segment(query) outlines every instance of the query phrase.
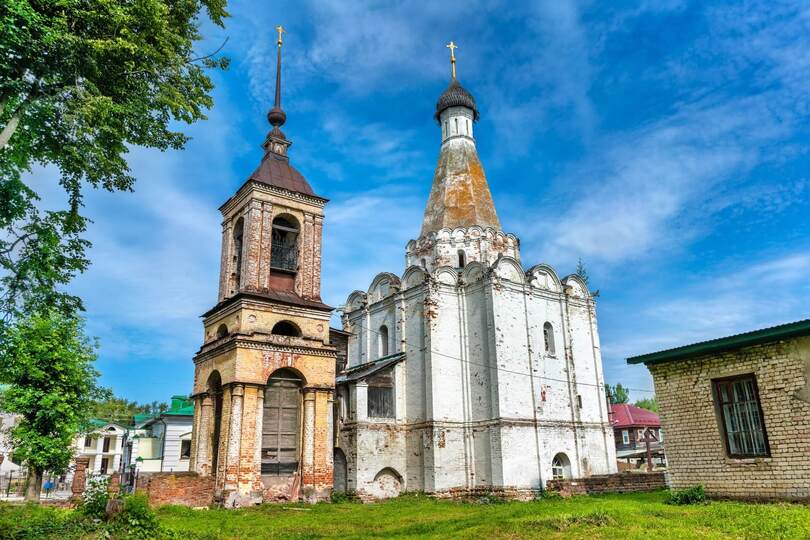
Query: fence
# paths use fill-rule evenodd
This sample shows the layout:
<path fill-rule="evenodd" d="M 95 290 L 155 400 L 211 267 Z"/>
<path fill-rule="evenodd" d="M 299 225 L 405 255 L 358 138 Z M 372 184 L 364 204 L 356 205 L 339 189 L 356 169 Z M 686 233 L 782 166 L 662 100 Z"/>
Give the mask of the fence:
<path fill-rule="evenodd" d="M 0 498 L 15 498 L 24 497 L 26 489 L 28 485 L 29 477 L 26 470 L 24 468 L 14 471 L 10 471 L 0 474 Z M 63 498 L 70 495 L 70 485 L 65 475 L 58 476 L 46 473 L 43 477 L 41 495 L 44 498 Z"/>

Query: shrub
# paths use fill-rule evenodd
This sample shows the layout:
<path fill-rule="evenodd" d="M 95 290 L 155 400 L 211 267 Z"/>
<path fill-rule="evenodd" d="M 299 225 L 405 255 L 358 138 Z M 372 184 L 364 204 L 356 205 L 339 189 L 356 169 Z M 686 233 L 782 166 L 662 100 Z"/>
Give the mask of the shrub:
<path fill-rule="evenodd" d="M 706 499 L 704 489 L 702 485 L 697 485 L 683 490 L 671 491 L 666 501 L 667 504 L 678 505 L 682 505 L 699 504 L 704 503 Z"/>
<path fill-rule="evenodd" d="M 103 476 L 91 477 L 85 490 L 78 508 L 84 515 L 94 518 L 103 519 L 105 515 L 106 506 L 109 499 L 108 489 L 109 479 Z"/>
<path fill-rule="evenodd" d="M 150 539 L 160 537 L 162 532 L 156 516 L 149 506 L 147 498 L 142 495 L 129 495 L 122 498 L 124 502 L 122 511 L 115 516 L 111 521 L 111 528 L 118 532 L 122 533 L 120 538 L 143 539 Z"/>
<path fill-rule="evenodd" d="M 354 502 L 358 502 L 359 500 L 354 491 L 339 492 L 333 491 L 330 496 L 331 502 L 337 504 Z"/>

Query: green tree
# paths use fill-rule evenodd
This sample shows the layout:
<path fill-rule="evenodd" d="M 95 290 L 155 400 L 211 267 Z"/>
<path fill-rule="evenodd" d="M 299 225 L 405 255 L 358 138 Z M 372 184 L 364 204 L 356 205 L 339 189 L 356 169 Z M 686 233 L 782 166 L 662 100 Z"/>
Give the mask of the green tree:
<path fill-rule="evenodd" d="M 629 393 L 627 389 L 623 387 L 621 383 L 619 383 L 614 386 L 607 384 L 605 385 L 605 389 L 606 395 L 608 399 L 611 404 L 624 404 L 629 402 Z"/>
<path fill-rule="evenodd" d="M 31 474 L 26 500 L 38 500 L 44 470 L 59 474 L 65 471 L 73 455 L 73 444 L 76 434 L 85 428 L 94 401 L 107 397 L 106 391 L 97 385 L 98 372 L 92 367 L 95 359 L 94 346 L 85 335 L 82 318 L 67 316 L 54 308 L 17 319 L 14 324 L 3 328 L 0 343 L 0 382 L 7 384 L 2 396 L 2 407 L 6 411 L 20 415 L 20 420 L 10 432 L 14 455 L 26 464 Z"/>
<path fill-rule="evenodd" d="M 99 187 L 112 191 L 131 189 L 134 181 L 125 157 L 131 145 L 162 149 L 182 149 L 188 137 L 170 128 L 175 120 L 188 123 L 205 118 L 204 111 L 212 105 L 212 83 L 205 68 L 226 68 L 227 59 L 195 54 L 193 46 L 201 37 L 199 29 L 203 11 L 216 26 L 224 24 L 226 0 L 5 0 L 0 3 L 0 274 L 0 306 L 6 322 L 21 311 L 21 304 L 54 306 L 68 314 L 81 308 L 81 300 L 58 290 L 89 265 L 84 253 L 89 245 L 82 237 L 87 223 L 80 213 L 84 186 Z M 38 195 L 22 178 L 35 164 L 56 166 L 67 200 L 63 210 L 44 211 L 37 207 Z"/>
<path fill-rule="evenodd" d="M 575 272 L 576 275 L 581 278 L 586 285 L 589 285 L 589 276 L 586 268 L 581 258 L 578 258 L 577 266 Z"/>
<path fill-rule="evenodd" d="M 654 397 L 641 399 L 635 402 L 635 406 L 649 410 L 657 413 L 658 409 L 657 396 L 652 396 Z"/>

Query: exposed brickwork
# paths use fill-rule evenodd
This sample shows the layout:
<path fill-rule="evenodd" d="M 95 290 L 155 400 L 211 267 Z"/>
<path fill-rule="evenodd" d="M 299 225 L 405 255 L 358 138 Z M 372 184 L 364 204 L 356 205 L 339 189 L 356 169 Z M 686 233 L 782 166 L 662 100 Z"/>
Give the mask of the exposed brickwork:
<path fill-rule="evenodd" d="M 72 481 L 71 488 L 73 498 L 81 497 L 85 489 L 87 469 L 89 465 L 89 458 L 87 457 L 80 456 L 75 459 L 75 470 Z"/>
<path fill-rule="evenodd" d="M 661 415 L 662 427 L 666 437 L 664 443 L 671 474 L 672 487 L 678 489 L 702 483 L 710 496 L 746 499 L 810 499 L 810 404 L 801 393 L 810 383 L 810 338 L 804 338 L 755 346 L 715 355 L 648 366 L 654 378 Z M 718 412 L 715 407 L 712 389 L 712 379 L 745 374 L 755 374 L 770 448 L 770 457 L 751 459 L 735 459 L 727 456 Z"/>
<path fill-rule="evenodd" d="M 141 473 L 138 478 L 137 491 L 146 494 L 151 505 L 175 504 L 193 507 L 203 507 L 212 505 L 214 501 L 214 479 L 210 476 L 202 476 L 192 472 L 182 472 L 180 473 Z"/>
<path fill-rule="evenodd" d="M 549 480 L 546 487 L 550 491 L 557 492 L 564 496 L 587 494 L 642 492 L 663 489 L 667 487 L 664 473 L 624 473 L 608 475 L 600 475 L 574 480 Z"/>

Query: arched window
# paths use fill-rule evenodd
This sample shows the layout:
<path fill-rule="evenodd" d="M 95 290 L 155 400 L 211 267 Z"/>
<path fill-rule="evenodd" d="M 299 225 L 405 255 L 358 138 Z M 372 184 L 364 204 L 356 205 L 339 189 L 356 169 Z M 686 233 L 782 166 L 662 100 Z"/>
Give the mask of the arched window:
<path fill-rule="evenodd" d="M 467 121 L 466 119 L 467 129 L 467 134 L 470 135 L 471 135 L 470 123 L 469 118 Z"/>
<path fill-rule="evenodd" d="M 459 133 L 458 117 L 454 119 L 455 123 L 455 134 L 458 135 Z"/>
<path fill-rule="evenodd" d="M 228 335 L 228 329 L 226 325 L 225 324 L 221 324 L 217 329 L 216 334 L 216 339 L 220 339 Z"/>
<path fill-rule="evenodd" d="M 551 323 L 546 322 L 543 327 L 543 331 L 545 346 L 545 351 L 547 355 L 554 356 L 555 354 L 554 332 Z"/>
<path fill-rule="evenodd" d="M 383 357 L 389 355 L 389 334 L 387 326 L 383 325 L 379 328 L 378 335 L 378 353 L 379 357 Z"/>
<path fill-rule="evenodd" d="M 571 478 L 570 462 L 565 453 L 557 453 L 552 460 L 552 476 L 554 480 L 563 479 L 567 479 Z"/>
<path fill-rule="evenodd" d="M 222 408 L 222 390 L 220 374 L 215 370 L 209 377 L 207 383 L 207 390 L 213 406 L 213 428 L 210 433 L 211 463 L 211 475 L 216 476 L 217 469 L 220 439 Z"/>
<path fill-rule="evenodd" d="M 443 136 L 446 137 L 447 137 L 447 121 L 445 121 L 443 125 Z"/>
<path fill-rule="evenodd" d="M 272 226 L 271 269 L 280 270 L 287 272 L 297 272 L 297 240 L 299 229 L 297 222 L 290 216 L 277 216 L 273 221 Z"/>
<path fill-rule="evenodd" d="M 234 226 L 233 235 L 233 277 L 232 292 L 237 291 L 241 285 L 241 278 L 243 258 L 243 242 L 244 222 L 244 218 L 239 218 Z"/>
<path fill-rule="evenodd" d="M 426 260 L 427 259 L 423 258 L 421 260 L 421 267 L 424 269 L 426 269 Z"/>
<path fill-rule="evenodd" d="M 275 324 L 271 332 L 274 335 L 288 336 L 295 337 L 300 337 L 301 333 L 300 329 L 293 323 L 289 321 L 281 321 Z"/>
<path fill-rule="evenodd" d="M 301 413 L 301 390 L 304 381 L 294 372 L 287 369 L 281 369 L 272 374 L 266 387 L 263 408 L 261 464 L 261 474 L 273 476 L 286 476 L 294 474 L 298 468 L 300 434 L 299 429 Z"/>
<path fill-rule="evenodd" d="M 458 268 L 464 268 L 466 264 L 466 255 L 464 251 L 465 250 L 458 250 L 457 255 L 458 253 Z"/>

